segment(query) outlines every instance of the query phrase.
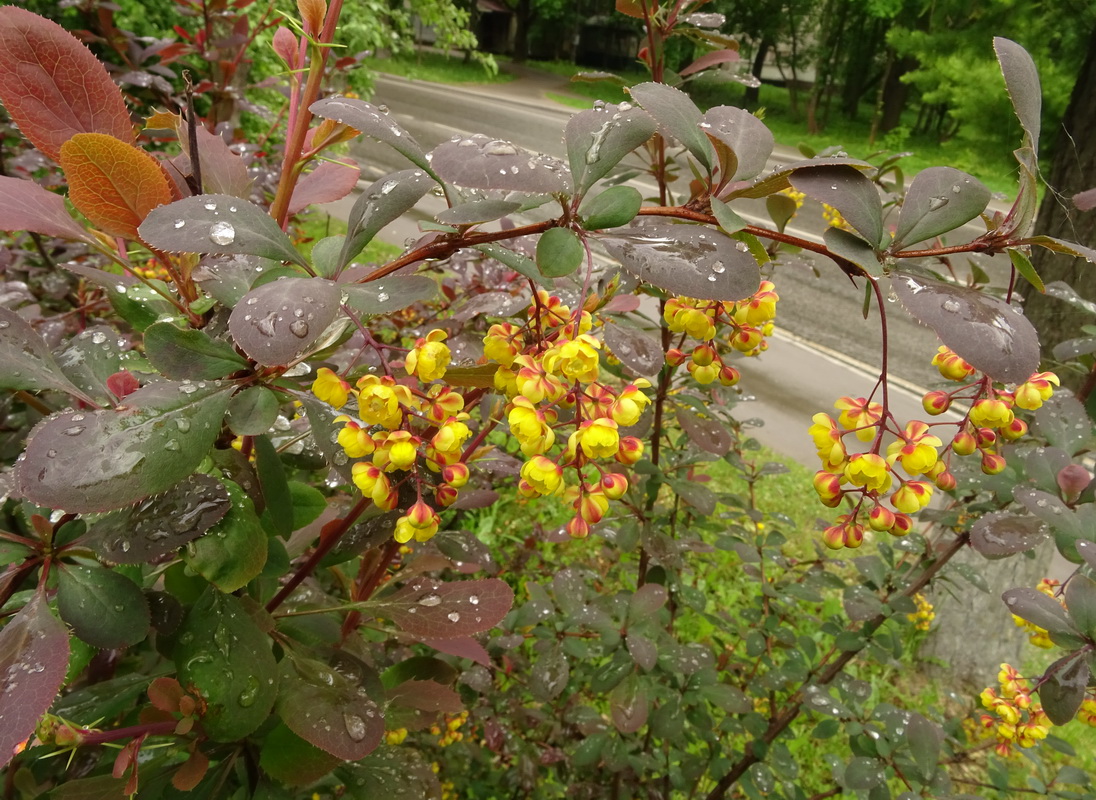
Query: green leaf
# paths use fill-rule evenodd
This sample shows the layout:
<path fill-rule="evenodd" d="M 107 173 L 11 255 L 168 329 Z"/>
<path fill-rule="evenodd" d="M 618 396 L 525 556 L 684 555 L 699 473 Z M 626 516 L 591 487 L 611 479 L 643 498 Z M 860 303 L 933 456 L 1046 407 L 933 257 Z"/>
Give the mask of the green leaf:
<path fill-rule="evenodd" d="M 292 525 L 294 531 L 299 530 L 317 519 L 323 512 L 327 505 L 327 498 L 317 489 L 307 484 L 295 481 L 289 481 L 288 488 L 292 506 Z"/>
<path fill-rule="evenodd" d="M 260 766 L 264 772 L 283 784 L 293 787 L 306 785 L 322 778 L 343 761 L 307 742 L 289 729 L 284 723 L 279 723 L 263 741 L 260 759 Z"/>
<path fill-rule="evenodd" d="M 886 775 L 884 763 L 874 758 L 862 757 L 854 757 L 845 768 L 843 785 L 847 788 L 859 791 L 871 789 L 885 781 Z"/>
<path fill-rule="evenodd" d="M 49 508 L 62 508 L 74 512 L 94 512 L 119 508 L 169 488 L 191 474 L 206 455 L 219 432 L 228 397 L 227 388 L 216 384 L 164 382 L 146 386 L 127 397 L 126 405 L 116 410 L 62 412 L 46 419 L 33 429 L 23 458 L 16 467 L 16 481 L 20 491 L 34 503 Z"/>
<path fill-rule="evenodd" d="M 615 687 L 609 698 L 611 716 L 614 727 L 622 734 L 634 734 L 646 724 L 649 710 L 649 704 L 647 694 L 643 684 L 637 674 L 633 673 Z"/>
<path fill-rule="evenodd" d="M 33 735 L 39 718 L 49 709 L 62 685 L 69 659 L 69 638 L 66 627 L 51 614 L 43 593 L 37 591 L 25 606 L 0 631 L 0 721 L 0 768 L 6 766 L 24 740 Z"/>
<path fill-rule="evenodd" d="M 206 194 L 189 197 L 155 208 L 145 217 L 138 230 L 142 240 L 160 250 L 171 252 L 249 255 L 307 266 L 307 263 L 275 220 L 263 209 L 249 201 L 223 194 Z"/>
<path fill-rule="evenodd" d="M 28 390 L 51 389 L 87 399 L 85 395 L 66 377 L 50 352 L 45 342 L 23 318 L 6 307 L 0 307 L 0 390 Z"/>
<path fill-rule="evenodd" d="M 794 199 L 783 194 L 775 193 L 765 198 L 767 212 L 777 231 L 783 233 L 788 223 L 797 213 L 798 207 Z"/>
<path fill-rule="evenodd" d="M 826 246 L 836 255 L 844 258 L 863 269 L 866 273 L 872 276 L 882 276 L 882 268 L 875 250 L 865 241 L 861 237 L 839 228 L 830 227 L 824 232 L 823 237 Z"/>
<path fill-rule="evenodd" d="M 1047 716 L 1052 723 L 1057 726 L 1065 725 L 1073 719 L 1085 697 L 1087 687 L 1090 680 L 1090 671 L 1085 658 L 1079 653 L 1072 653 L 1055 662 L 1048 667 L 1038 691 L 1040 701 Z"/>
<path fill-rule="evenodd" d="M 280 409 L 281 395 L 264 386 L 251 386 L 232 396 L 228 405 L 226 420 L 233 433 L 240 436 L 259 436 L 269 431 L 277 418 Z"/>
<path fill-rule="evenodd" d="M 150 625 L 150 613 L 147 601 L 140 588 L 131 580 L 119 572 L 101 567 L 66 564 L 58 571 L 58 610 L 63 620 L 72 627 L 75 634 L 90 645 L 105 649 L 117 649 L 130 646 L 146 639 Z"/>
<path fill-rule="evenodd" d="M 585 248 L 577 235 L 569 229 L 557 227 L 540 234 L 536 248 L 536 263 L 542 274 L 551 278 L 563 277 L 575 272 L 585 259 Z"/>
<path fill-rule="evenodd" d="M 568 659 L 559 642 L 537 643 L 539 652 L 533 663 L 529 678 L 529 689 L 535 698 L 543 702 L 549 702 L 560 696 L 567 688 L 570 675 L 570 669 Z"/>
<path fill-rule="evenodd" d="M 895 252 L 922 241 L 931 240 L 940 235 L 954 230 L 980 215 L 985 209 L 990 199 L 990 191 L 974 177 L 951 167 L 931 167 L 919 173 L 912 182 L 903 201 L 896 232 L 889 250 Z"/>
<path fill-rule="evenodd" d="M 583 227 L 587 230 L 596 230 L 619 227 L 627 224 L 635 218 L 642 205 L 642 196 L 638 190 L 629 186 L 615 186 L 595 196 L 585 198 L 579 209 L 579 214 L 583 220 Z"/>
<path fill-rule="evenodd" d="M 1064 595 L 1069 617 L 1085 636 L 1091 639 L 1096 639 L 1096 583 L 1090 578 L 1082 574 L 1074 574 L 1066 583 Z"/>
<path fill-rule="evenodd" d="M 258 627 L 239 599 L 209 586 L 189 612 L 179 629 L 173 654 L 180 682 L 185 687 L 194 686 L 206 702 L 206 709 L 202 717 L 202 727 L 213 741 L 226 742 L 237 741 L 254 732 L 269 716 L 278 693 L 278 668 L 270 648 L 270 640 Z"/>
<path fill-rule="evenodd" d="M 1035 289 L 1041 293 L 1045 293 L 1046 289 L 1044 284 L 1027 255 L 1022 251 L 1012 247 L 1008 252 L 1012 263 L 1015 268 Z"/>
<path fill-rule="evenodd" d="M 709 174 L 716 162 L 715 152 L 711 141 L 699 127 L 702 117 L 700 110 L 684 92 L 664 84 L 649 82 L 632 87 L 629 92 L 634 100 L 641 106 L 672 136 L 683 144 Z"/>
<path fill-rule="evenodd" d="M 105 325 L 95 325 L 86 329 L 68 341 L 57 355 L 57 359 L 65 376 L 82 391 L 99 401 L 99 405 L 111 405 L 118 400 L 108 386 L 108 381 L 112 376 L 127 368 L 140 372 L 147 371 L 147 365 L 135 350 L 127 349 L 130 345 L 115 330 Z"/>
<path fill-rule="evenodd" d="M 447 685 L 455 683 L 459 675 L 456 669 L 449 664 L 437 658 L 426 656 L 415 656 L 406 659 L 388 668 L 381 674 L 380 679 L 385 689 L 392 689 L 401 684 L 411 680 L 424 681 L 433 681 Z"/>
<path fill-rule="evenodd" d="M 748 223 L 734 211 L 733 211 L 729 205 L 713 196 L 710 200 L 712 213 L 716 220 L 721 230 L 728 235 L 733 234 L 747 227 Z"/>
<path fill-rule="evenodd" d="M 342 272 L 350 263 L 380 231 L 411 209 L 437 183 L 421 170 L 403 170 L 385 175 L 366 188 L 356 199 L 351 209 L 347 223 L 348 227 L 343 248 L 338 259 L 336 272 Z"/>
<path fill-rule="evenodd" d="M 913 712 L 906 726 L 906 739 L 912 756 L 926 783 L 932 779 L 936 771 L 939 758 L 942 736 L 942 732 L 940 728 L 920 714 Z"/>
<path fill-rule="evenodd" d="M 142 332 L 155 323 L 165 318 L 180 318 L 180 311 L 167 301 L 161 294 L 150 287 L 136 282 L 125 287 L 120 281 L 117 286 L 107 285 L 109 301 L 117 314 L 137 331 Z M 168 288 L 159 281 L 152 281 L 151 284 L 161 286 L 166 293 Z"/>
<path fill-rule="evenodd" d="M 224 592 L 235 592 L 261 573 L 267 557 L 267 538 L 256 515 L 252 501 L 236 483 L 225 481 L 232 504 L 226 516 L 205 534 L 187 545 L 186 558 L 187 565 Z"/>
<path fill-rule="evenodd" d="M 550 286 L 551 282 L 546 276 L 542 274 L 536 262 L 526 256 L 494 243 L 475 245 L 475 249 L 496 260 L 522 275 L 544 286 Z"/>
<path fill-rule="evenodd" d="M 192 329 L 182 329 L 169 322 L 158 322 L 146 328 L 144 341 L 146 358 L 165 377 L 175 380 L 213 380 L 226 377 L 234 372 L 247 368 L 247 361 L 226 341 L 213 339 L 204 331 Z"/>
<path fill-rule="evenodd" d="M 266 508 L 264 513 L 268 513 L 277 535 L 287 538 L 293 531 L 293 507 L 284 467 L 274 446 L 268 436 L 262 435 L 254 438 L 254 444 L 256 460 L 256 470 Z"/>

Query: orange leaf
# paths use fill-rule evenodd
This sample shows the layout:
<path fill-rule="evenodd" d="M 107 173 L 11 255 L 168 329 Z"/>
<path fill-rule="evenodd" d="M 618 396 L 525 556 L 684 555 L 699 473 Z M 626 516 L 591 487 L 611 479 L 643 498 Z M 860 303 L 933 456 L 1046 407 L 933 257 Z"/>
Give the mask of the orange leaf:
<path fill-rule="evenodd" d="M 25 137 L 47 156 L 57 161 L 62 144 L 78 133 L 98 133 L 109 134 L 125 142 L 134 142 L 133 127 L 121 93 L 102 65 L 85 46 L 57 24 L 25 10 L 11 6 L 1 6 L 0 11 L 0 100 Z"/>
<path fill-rule="evenodd" d="M 616 0 L 616 11 L 635 18 L 641 19 L 645 18 L 642 0 Z M 657 9 L 657 0 L 649 0 L 648 5 L 649 10 L 652 16 Z"/>
<path fill-rule="evenodd" d="M 170 186 L 161 166 L 153 157 L 136 147 L 104 134 L 86 133 L 75 135 L 61 147 L 60 162 L 70 185 L 69 197 L 74 206 L 97 227 L 109 234 L 135 240 L 139 238 L 137 228 L 151 209 L 173 201 Z"/>
<path fill-rule="evenodd" d="M 298 0 L 298 9 L 301 16 L 305 32 L 312 36 L 316 36 L 320 33 L 323 26 L 327 10 L 327 5 L 326 0 Z"/>

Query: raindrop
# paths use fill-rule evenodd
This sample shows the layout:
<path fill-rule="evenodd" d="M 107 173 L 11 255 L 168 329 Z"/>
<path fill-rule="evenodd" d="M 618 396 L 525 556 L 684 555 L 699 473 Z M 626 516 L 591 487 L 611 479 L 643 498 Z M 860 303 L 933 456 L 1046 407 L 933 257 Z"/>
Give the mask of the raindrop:
<path fill-rule="evenodd" d="M 297 319 L 291 323 L 289 327 L 292 334 L 299 338 L 305 338 L 309 332 L 309 327 L 307 322 L 302 319 Z"/>
<path fill-rule="evenodd" d="M 57 453 L 58 452 L 54 449 L 49 449 L 46 454 L 47 458 L 52 458 L 56 457 Z"/>
<path fill-rule="evenodd" d="M 455 623 L 460 621 L 460 614 L 457 612 L 452 612 L 447 615 L 447 617 L 450 621 Z"/>
<path fill-rule="evenodd" d="M 441 602 L 441 597 L 435 594 L 431 594 L 423 597 L 418 601 L 419 605 L 426 607 L 433 607 L 439 605 Z"/>
<path fill-rule="evenodd" d="M 164 449 L 170 451 L 180 451 L 180 446 L 179 442 L 175 439 L 169 439 L 164 445 Z"/>
<path fill-rule="evenodd" d="M 718 260 L 712 263 L 711 268 L 713 272 L 717 274 L 722 274 L 726 272 L 726 268 L 723 262 Z"/>
<path fill-rule="evenodd" d="M 960 311 L 962 306 L 958 300 L 951 298 L 947 298 L 942 304 L 942 308 L 946 311 L 954 313 Z"/>
<path fill-rule="evenodd" d="M 257 697 L 260 687 L 258 679 L 253 676 L 248 676 L 244 690 L 240 694 L 238 698 L 238 702 L 241 707 L 247 708 L 253 705 Z"/>
<path fill-rule="evenodd" d="M 203 205 L 206 210 L 215 211 L 217 207 L 215 202 L 208 202 Z"/>
<path fill-rule="evenodd" d="M 949 202 L 949 198 L 943 196 L 931 197 L 928 204 L 929 211 L 936 211 L 942 208 Z"/>
<path fill-rule="evenodd" d="M 101 331 L 97 331 L 92 334 L 91 340 L 95 344 L 103 344 L 106 340 L 106 334 Z"/>
<path fill-rule="evenodd" d="M 394 180 L 389 180 L 382 185 L 380 189 L 380 195 L 387 195 L 392 191 L 398 186 L 398 182 Z"/>
<path fill-rule="evenodd" d="M 468 599 L 470 604 L 474 605 L 478 605 L 480 601 L 477 595 L 471 595 Z"/>
<path fill-rule="evenodd" d="M 352 740 L 356 742 L 362 741 L 366 735 L 366 728 L 364 720 L 359 715 L 348 713 L 344 713 L 344 723 L 347 733 Z"/>
<path fill-rule="evenodd" d="M 513 156 L 519 154 L 515 146 L 505 141 L 496 140 L 484 144 L 483 151 L 486 155 L 509 156 Z"/>
<path fill-rule="evenodd" d="M 716 275 L 712 274 L 711 274 L 706 277 L 708 281 L 713 283 L 717 281 L 717 279 Z"/>
<path fill-rule="evenodd" d="M 387 302 L 391 297 L 385 292 L 380 292 L 377 296 L 377 300 L 382 303 Z"/>
<path fill-rule="evenodd" d="M 175 418 L 175 424 L 178 430 L 182 433 L 188 432 L 191 428 L 191 423 L 189 419 L 183 417 Z"/>
<path fill-rule="evenodd" d="M 179 229 L 185 226 L 185 220 L 179 219 L 173 222 L 174 228 Z"/>
<path fill-rule="evenodd" d="M 209 237 L 212 242 L 219 245 L 229 245 L 234 241 L 236 232 L 234 228 L 230 223 L 222 221 L 218 221 L 210 227 Z"/>
<path fill-rule="evenodd" d="M 75 425 L 64 429 L 62 432 L 64 435 L 71 436 L 77 436 L 85 430 L 84 426 L 79 425 Z"/>
<path fill-rule="evenodd" d="M 954 184 L 951 188 L 951 191 L 955 194 L 959 194 L 961 190 L 961 188 L 958 184 Z"/>

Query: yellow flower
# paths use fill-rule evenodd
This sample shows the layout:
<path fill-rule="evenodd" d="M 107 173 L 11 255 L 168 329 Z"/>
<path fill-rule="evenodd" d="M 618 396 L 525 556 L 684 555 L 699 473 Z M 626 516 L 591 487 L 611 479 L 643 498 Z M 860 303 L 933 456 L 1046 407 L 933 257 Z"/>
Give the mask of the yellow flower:
<path fill-rule="evenodd" d="M 927 474 L 937 465 L 938 453 L 936 448 L 942 444 L 939 438 L 928 433 L 929 427 L 922 421 L 911 421 L 905 428 L 903 439 L 893 442 L 888 448 L 888 462 L 898 461 L 909 475 Z"/>
<path fill-rule="evenodd" d="M 1027 410 L 1036 410 L 1053 395 L 1054 387 L 1060 385 L 1059 378 L 1052 372 L 1041 372 L 1033 375 L 1024 383 L 1017 387 L 1015 394 L 1015 403 L 1019 408 Z"/>
<path fill-rule="evenodd" d="M 409 508 L 406 514 L 397 520 L 394 533 L 394 537 L 397 542 L 403 544 L 409 541 L 413 538 L 419 542 L 427 541 L 435 535 L 441 522 L 439 516 L 431 507 L 421 500 L 419 500 Z"/>
<path fill-rule="evenodd" d="M 585 422 L 576 433 L 578 445 L 588 458 L 609 458 L 616 455 L 620 447 L 620 441 L 616 423 L 609 419 L 599 419 Z"/>
<path fill-rule="evenodd" d="M 387 477 L 381 469 L 369 462 L 358 462 L 352 466 L 352 480 L 363 495 L 371 499 L 377 507 L 388 510 L 394 507 L 396 499 L 396 494 L 392 489 Z"/>
<path fill-rule="evenodd" d="M 977 427 L 996 428 L 1002 428 L 1007 426 L 1014 420 L 1014 415 L 1008 404 L 999 399 L 983 398 L 975 403 L 971 409 L 969 416 L 970 421 Z"/>
<path fill-rule="evenodd" d="M 845 464 L 847 457 L 847 452 L 842 440 L 842 433 L 837 424 L 829 415 L 819 412 L 812 417 L 814 424 L 807 430 L 814 442 L 823 467 L 826 471 L 835 472 L 840 471 Z"/>
<path fill-rule="evenodd" d="M 612 406 L 611 413 L 612 419 L 620 426 L 626 427 L 636 424 L 639 420 L 645 407 L 651 403 L 650 398 L 640 390 L 651 386 L 646 379 L 640 378 L 624 387 L 619 396 Z"/>
<path fill-rule="evenodd" d="M 942 345 L 938 349 L 938 353 L 933 358 L 931 363 L 936 366 L 943 377 L 956 382 L 962 381 L 974 373 L 976 369 L 947 347 Z"/>
<path fill-rule="evenodd" d="M 601 343 L 588 334 L 582 334 L 573 340 L 561 342 L 548 350 L 543 356 L 542 364 L 545 371 L 554 375 L 562 375 L 570 379 L 586 383 L 596 382 L 599 375 L 599 358 L 598 353 Z"/>
<path fill-rule="evenodd" d="M 418 339 L 415 346 L 407 356 L 405 364 L 405 369 L 409 375 L 416 375 L 424 382 L 434 381 L 444 376 L 451 357 L 450 349 L 443 343 L 447 336 L 446 332 L 439 329 L 434 329 L 426 337 Z"/>
<path fill-rule="evenodd" d="M 838 399 L 834 404 L 835 408 L 840 411 L 838 422 L 845 428 L 851 430 L 856 429 L 855 434 L 858 439 L 867 442 L 872 440 L 877 432 L 876 425 L 882 417 L 883 408 L 881 404 L 869 401 L 862 397 L 854 399 L 846 396 Z"/>
<path fill-rule="evenodd" d="M 898 489 L 891 497 L 891 503 L 897 510 L 907 514 L 916 513 L 927 505 L 931 499 L 934 489 L 932 484 L 919 481 L 909 481 Z"/>
<path fill-rule="evenodd" d="M 378 449 L 373 460 L 376 465 L 384 468 L 386 472 L 397 470 L 405 470 L 411 467 L 417 460 L 419 439 L 407 431 L 399 430 L 388 434 L 383 443 Z"/>
<path fill-rule="evenodd" d="M 347 416 L 343 415 L 333 421 L 338 422 L 342 421 L 346 423 L 338 434 L 337 443 L 341 446 L 348 457 L 353 458 L 360 458 L 371 453 L 375 450 L 375 445 L 368 431 Z"/>
<path fill-rule="evenodd" d="M 559 466 L 545 456 L 539 455 L 534 457 L 524 464 L 521 469 L 521 477 L 535 493 L 542 495 L 552 495 L 559 494 L 564 488 L 562 471 Z"/>
<path fill-rule="evenodd" d="M 350 392 L 350 385 L 329 368 L 323 367 L 317 371 L 317 376 L 311 388 L 312 393 L 319 399 L 335 408 L 340 408 L 347 402 Z"/>
<path fill-rule="evenodd" d="M 384 381 L 372 375 L 368 375 L 358 381 L 359 393 L 359 415 L 363 421 L 370 425 L 380 425 L 390 430 L 394 429 L 401 424 L 403 416 L 398 395 L 393 380 Z"/>
<path fill-rule="evenodd" d="M 870 491 L 884 491 L 890 486 L 891 478 L 888 465 L 883 457 L 877 454 L 869 453 L 865 454 L 853 454 L 844 468 L 844 476 L 852 485 L 864 487 Z"/>
<path fill-rule="evenodd" d="M 547 413 L 537 410 L 527 398 L 519 396 L 514 399 L 508 418 L 511 433 L 518 439 L 523 453 L 527 456 L 541 454 L 551 448 L 555 440 L 555 434 L 549 424 L 549 415 L 554 422 L 555 415 L 553 411 Z"/>

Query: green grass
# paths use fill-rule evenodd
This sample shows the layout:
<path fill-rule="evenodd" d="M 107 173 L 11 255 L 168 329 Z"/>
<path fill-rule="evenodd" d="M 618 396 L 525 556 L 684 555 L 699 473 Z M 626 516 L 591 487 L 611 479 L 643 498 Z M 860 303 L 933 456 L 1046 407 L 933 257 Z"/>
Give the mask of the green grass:
<path fill-rule="evenodd" d="M 310 259 L 312 248 L 317 241 L 326 237 L 345 234 L 347 230 L 346 222 L 319 210 L 314 209 L 302 215 L 299 227 L 300 242 L 299 246 L 306 259 Z M 379 240 L 374 238 L 354 261 L 364 263 L 383 264 L 393 260 L 403 252 L 400 246 Z"/>
<path fill-rule="evenodd" d="M 363 63 L 368 69 L 413 79 L 448 84 L 492 84 L 503 83 L 513 80 L 513 76 L 500 71 L 493 74 L 488 68 L 474 61 L 465 61 L 461 55 L 447 55 L 423 51 L 410 56 L 400 56 L 366 59 Z"/>

